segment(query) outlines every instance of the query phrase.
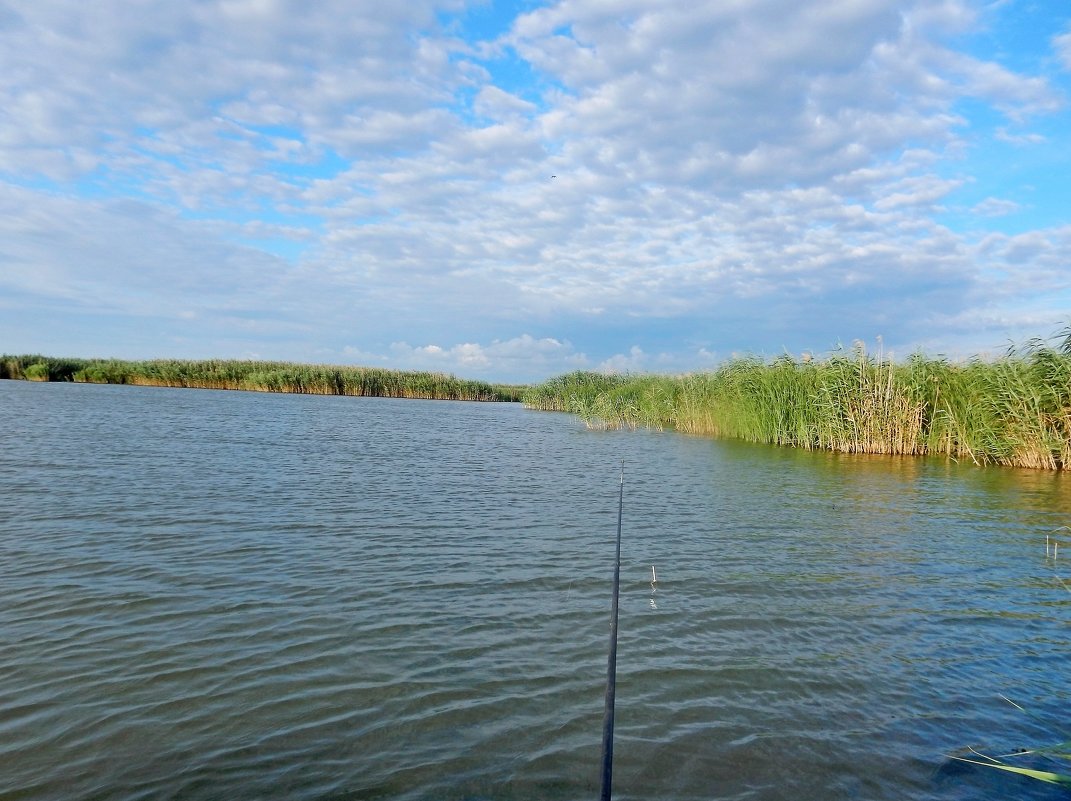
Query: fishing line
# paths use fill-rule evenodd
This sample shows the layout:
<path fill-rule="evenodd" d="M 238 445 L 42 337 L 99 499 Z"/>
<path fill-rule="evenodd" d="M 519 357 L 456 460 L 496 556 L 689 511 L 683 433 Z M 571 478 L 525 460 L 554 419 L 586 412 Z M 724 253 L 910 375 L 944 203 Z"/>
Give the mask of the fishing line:
<path fill-rule="evenodd" d="M 619 487 L 619 502 L 615 559 L 613 579 L 610 631 L 610 637 L 603 731 L 601 801 L 610 801 L 611 797 L 616 676 L 619 598 L 621 541 L 623 507 L 624 460 L 622 460 Z"/>

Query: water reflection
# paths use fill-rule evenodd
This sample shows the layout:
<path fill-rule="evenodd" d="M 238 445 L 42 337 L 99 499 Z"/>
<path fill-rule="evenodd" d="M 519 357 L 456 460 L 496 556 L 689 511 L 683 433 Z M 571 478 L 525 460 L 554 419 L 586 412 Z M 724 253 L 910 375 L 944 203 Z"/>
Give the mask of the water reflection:
<path fill-rule="evenodd" d="M 1071 524 L 1069 488 L 1063 475 L 976 467 L 940 460 L 822 454 L 649 432 L 590 432 L 570 418 L 500 406 L 0 382 L 0 430 L 19 447 L 0 449 L 0 500 L 7 512 L 0 520 L 0 750 L 8 793 L 21 798 L 356 799 L 590 798 L 596 783 L 619 463 L 629 462 L 623 541 L 620 632 L 615 797 L 622 799 L 908 799 L 1059 796 L 946 763 L 944 755 L 971 744 L 986 753 L 1043 740 L 1044 728 L 999 699 L 1002 693 L 1049 723 L 1067 714 L 1071 600 L 1059 554 L 1045 554 L 1044 536 Z"/>

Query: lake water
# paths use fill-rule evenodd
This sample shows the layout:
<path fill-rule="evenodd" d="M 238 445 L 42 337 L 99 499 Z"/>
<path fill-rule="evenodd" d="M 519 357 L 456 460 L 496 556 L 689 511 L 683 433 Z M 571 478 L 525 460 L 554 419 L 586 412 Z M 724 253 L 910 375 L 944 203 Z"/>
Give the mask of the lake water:
<path fill-rule="evenodd" d="M 1071 483 L 1062 475 L 913 459 L 835 456 L 653 432 L 594 432 L 568 416 L 494 405 L 0 381 L 0 800 L 27 799 L 577 799 L 597 798 L 619 468 L 624 459 L 625 489 L 614 794 L 618 799 L 1065 799 L 1066 793 L 1032 780 L 952 762 L 946 756 L 972 745 L 993 754 L 1066 740 L 1071 636 L 1071 531 L 1065 561 L 1045 556 L 1045 534 L 1071 523 Z"/>

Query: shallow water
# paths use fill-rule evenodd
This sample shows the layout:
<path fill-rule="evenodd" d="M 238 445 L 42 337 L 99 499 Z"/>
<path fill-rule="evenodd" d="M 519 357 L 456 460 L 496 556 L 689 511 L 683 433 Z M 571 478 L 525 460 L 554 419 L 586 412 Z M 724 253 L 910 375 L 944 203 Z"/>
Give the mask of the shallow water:
<path fill-rule="evenodd" d="M 945 755 L 972 744 L 996 753 L 1065 739 L 1071 627 L 1071 531 L 1066 563 L 1045 557 L 1045 534 L 1071 523 L 1071 487 L 1063 475 L 896 458 L 834 456 L 649 432 L 591 432 L 569 416 L 524 411 L 520 406 L 0 382 L 0 799 L 584 799 L 596 797 L 619 465 L 626 475 L 614 795 L 619 799 L 1062 798 L 1066 794 L 1037 782 L 950 762 Z"/>

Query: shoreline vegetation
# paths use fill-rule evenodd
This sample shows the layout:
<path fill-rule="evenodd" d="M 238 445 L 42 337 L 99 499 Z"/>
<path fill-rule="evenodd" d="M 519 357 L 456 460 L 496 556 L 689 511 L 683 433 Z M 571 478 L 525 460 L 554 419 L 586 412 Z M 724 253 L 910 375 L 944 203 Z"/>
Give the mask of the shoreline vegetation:
<path fill-rule="evenodd" d="M 111 359 L 56 358 L 38 355 L 1 355 L 0 360 L 0 379 L 234 390 L 305 394 L 418 399 L 511 402 L 519 401 L 523 387 L 461 379 L 444 373 L 403 371 L 347 366 L 312 365 L 281 362 L 226 360 L 166 360 L 130 361 Z"/>
<path fill-rule="evenodd" d="M 575 371 L 526 390 L 521 400 L 531 409 L 572 412 L 592 428 L 671 428 L 681 432 L 833 452 L 922 456 L 940 455 L 972 463 L 1054 470 L 1071 469 L 1071 325 L 1056 346 L 1039 339 L 1009 349 L 1002 358 L 957 363 L 916 353 L 903 363 L 867 353 L 862 343 L 820 360 L 785 355 L 771 361 L 754 357 L 733 359 L 714 371 L 680 376 L 617 376 Z"/>
<path fill-rule="evenodd" d="M 58 358 L 36 355 L 0 356 L 0 378 L 393 398 L 521 402 L 529 409 L 573 413 L 592 429 L 648 428 L 833 452 L 920 456 L 935 455 L 978 464 L 1053 470 L 1071 469 L 1071 329 L 1068 325 L 1055 345 L 1039 338 L 1011 348 L 998 359 L 961 362 L 916 353 L 904 362 L 867 351 L 861 342 L 821 359 L 784 355 L 772 360 L 755 357 L 734 358 L 713 371 L 674 376 L 652 374 L 616 375 L 579 371 L 527 386 L 468 381 L 444 373 L 398 371 L 375 368 L 232 360 L 125 360 Z"/>

